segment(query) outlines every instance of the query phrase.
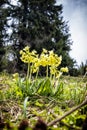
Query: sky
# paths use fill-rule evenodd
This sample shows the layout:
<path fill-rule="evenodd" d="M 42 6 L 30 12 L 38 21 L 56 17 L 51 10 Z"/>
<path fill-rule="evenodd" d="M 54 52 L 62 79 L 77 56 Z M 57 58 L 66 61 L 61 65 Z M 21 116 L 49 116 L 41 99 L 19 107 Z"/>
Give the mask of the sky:
<path fill-rule="evenodd" d="M 72 50 L 70 52 L 70 56 L 76 60 L 77 61 L 77 65 L 80 65 L 82 61 L 85 65 L 87 58 L 87 0 L 57 0 L 57 4 L 62 4 L 63 6 L 63 14 L 62 14 L 64 18 L 65 21 L 68 21 L 69 31 L 70 29 L 69 33 L 71 34 L 71 38 L 73 42 L 72 46 L 71 47 Z"/>

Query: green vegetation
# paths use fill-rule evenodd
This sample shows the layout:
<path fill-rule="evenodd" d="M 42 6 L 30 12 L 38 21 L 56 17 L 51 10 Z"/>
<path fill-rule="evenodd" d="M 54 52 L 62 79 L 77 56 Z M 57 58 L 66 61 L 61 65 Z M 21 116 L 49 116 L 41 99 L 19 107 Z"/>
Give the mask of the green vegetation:
<path fill-rule="evenodd" d="M 6 121 L 10 121 L 10 123 L 18 125 L 21 120 L 26 118 L 30 123 L 31 126 L 35 126 L 34 125 L 37 121 L 38 117 L 40 117 L 47 123 L 51 122 L 51 121 L 64 115 L 67 111 L 71 110 L 71 109 L 84 101 L 87 94 L 87 78 L 83 78 L 85 79 L 83 81 L 81 77 L 79 78 L 77 78 L 66 76 L 60 78 L 59 83 L 56 89 L 57 89 L 55 94 L 53 93 L 55 89 L 55 85 L 51 87 L 50 86 L 50 80 L 47 78 L 38 78 L 37 81 L 32 80 L 32 84 L 28 84 L 28 87 L 25 82 L 24 77 L 19 77 L 18 79 L 14 79 L 14 77 L 10 75 L 5 74 L 1 74 L 0 77 L 0 117 Z M 81 128 L 84 119 L 85 119 L 87 112 L 86 114 L 87 109 L 87 105 L 86 105 L 74 112 L 67 116 L 62 120 L 51 127 L 53 129 L 55 129 L 56 126 L 59 130 L 65 129 L 63 130 L 68 130 L 72 127 L 75 127 L 75 130 Z"/>
<path fill-rule="evenodd" d="M 49 128 L 55 130 L 55 129 L 62 130 L 67 130 L 71 129 L 80 130 L 84 119 L 85 119 L 87 112 L 87 100 L 85 103 L 85 99 L 87 94 L 87 77 L 81 78 L 83 77 L 78 77 L 62 76 L 60 77 L 60 73 L 68 71 L 66 67 L 59 70 L 53 71 L 51 70 L 52 73 L 49 74 L 49 76 L 47 71 L 49 71 L 51 66 L 50 61 L 50 57 L 53 59 L 54 67 L 59 67 L 61 63 L 61 61 L 60 57 L 56 56 L 56 54 L 51 51 L 50 52 L 44 49 L 39 57 L 37 57 L 36 51 L 29 51 L 29 47 L 25 47 L 24 49 L 20 51 L 22 61 L 28 64 L 28 70 L 26 75 L 24 76 L 20 74 L 16 73 L 12 75 L 9 75 L 3 72 L 0 76 L 0 111 L 1 119 L 3 119 L 15 125 L 18 125 L 21 120 L 26 119 L 29 121 L 31 127 L 33 127 L 37 121 L 38 117 L 41 117 L 43 121 L 45 121 L 49 130 Z M 46 72 L 46 76 L 44 77 L 39 77 L 37 74 L 38 70 L 40 66 L 39 65 L 48 66 Z M 67 111 L 69 114 L 51 126 L 50 124 L 52 124 L 51 122 L 58 118 L 62 117 Z M 73 107 L 75 107 L 82 103 L 83 102 L 82 108 L 78 107 L 73 113 Z M 38 66 L 35 65 L 36 61 L 35 59 L 35 63 L 34 64 L 34 58 L 37 59 L 35 58 L 39 59 L 39 63 Z M 36 75 L 32 73 L 30 73 L 35 69 L 35 70 Z M 46 58 L 47 58 L 46 63 L 41 61 L 45 59 Z M 60 61 L 60 63 L 56 62 L 56 60 Z M 44 55 L 44 59 L 43 59 L 42 55 Z M 32 60 L 31 60 L 33 57 L 33 63 Z M 59 75 L 56 75 L 57 72 Z M 32 67 L 33 66 L 34 69 L 33 70 Z M 29 55 L 31 56 L 26 56 Z M 52 69 L 55 70 L 54 68 Z"/>
<path fill-rule="evenodd" d="M 62 13 L 62 5 L 57 5 L 55 0 L 17 0 L 15 4 L 10 0 L 1 0 L 0 15 L 0 129 L 7 130 L 11 129 L 17 130 L 17 125 L 19 130 L 25 130 L 21 127 L 24 123 L 27 127 L 29 121 L 30 130 L 33 126 L 33 130 L 35 130 L 36 122 L 40 124 L 41 122 L 44 126 L 44 130 L 46 128 L 54 130 L 72 130 L 70 129 L 80 130 L 83 122 L 87 114 L 87 100 L 85 100 L 87 96 L 87 61 L 84 65 L 83 62 L 79 68 L 75 68 L 75 61 L 70 57 L 69 53 L 72 42 L 70 38 L 69 29 L 66 22 L 63 20 Z M 78 77 L 72 77 L 68 75 L 80 76 Z M 83 77 L 80 75 L 84 75 Z M 39 117 L 39 121 L 37 121 Z"/>

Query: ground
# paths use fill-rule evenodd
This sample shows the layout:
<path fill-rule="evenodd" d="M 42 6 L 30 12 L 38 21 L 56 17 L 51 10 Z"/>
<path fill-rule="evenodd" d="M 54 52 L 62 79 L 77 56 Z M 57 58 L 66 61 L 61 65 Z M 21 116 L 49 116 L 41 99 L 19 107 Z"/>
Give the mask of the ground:
<path fill-rule="evenodd" d="M 22 120 L 26 118 L 28 121 L 30 125 L 30 127 L 33 127 L 36 123 L 39 117 L 47 124 L 48 124 L 52 121 L 62 116 L 68 111 L 69 111 L 80 104 L 84 101 L 86 96 L 87 96 L 87 77 L 78 77 L 62 76 L 59 81 L 58 90 L 59 91 L 55 94 L 54 95 L 52 94 L 51 93 L 47 87 L 49 87 L 49 83 L 47 79 L 46 82 L 38 82 L 40 87 L 40 85 L 45 88 L 44 89 L 40 88 L 34 93 L 33 93 L 33 88 L 30 95 L 30 91 L 27 87 L 23 88 L 25 84 L 24 80 L 23 82 L 23 77 L 19 79 L 21 79 L 21 81 L 17 82 L 13 77 L 11 73 L 10 75 L 3 72 L 0 76 L 0 118 L 5 121 L 3 122 L 8 122 L 8 121 L 14 125 L 15 124 L 18 126 Z M 87 105 L 84 105 L 83 107 L 74 112 L 68 116 L 67 115 L 64 119 L 57 123 L 51 126 L 51 129 L 68 130 L 74 128 L 80 130 L 87 113 L 86 114 L 87 109 Z M 37 85 L 39 85 L 35 83 L 34 86 Z M 40 92 L 43 91 L 44 91 L 44 93 Z M 47 92 L 45 89 L 47 88 Z M 43 83 L 44 85 L 40 84 Z M 55 87 L 55 86 L 56 85 L 52 86 Z M 54 87 L 53 90 L 54 92 Z M 26 92 L 25 90 L 26 88 Z"/>

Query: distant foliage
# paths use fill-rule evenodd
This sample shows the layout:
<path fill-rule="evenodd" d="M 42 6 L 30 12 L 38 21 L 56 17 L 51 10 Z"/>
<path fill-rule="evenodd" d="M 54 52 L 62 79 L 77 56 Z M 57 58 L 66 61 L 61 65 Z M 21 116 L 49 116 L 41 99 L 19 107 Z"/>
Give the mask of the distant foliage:
<path fill-rule="evenodd" d="M 19 50 L 23 49 L 26 45 L 29 45 L 32 51 L 34 48 L 38 53 L 39 55 L 42 51 L 42 48 L 44 48 L 48 50 L 52 50 L 53 49 L 56 54 L 61 55 L 62 55 L 63 61 L 61 65 L 62 67 L 67 66 L 72 68 L 74 64 L 74 60 L 69 56 L 70 47 L 72 43 L 72 42 L 70 39 L 69 29 L 66 22 L 63 20 L 62 11 L 63 8 L 62 5 L 56 5 L 56 0 L 24 0 L 26 1 L 21 0 L 17 0 L 15 3 L 15 5 L 12 1 L 6 0 L 8 1 L 3 1 L 1 4 L 1 12 L 3 17 L 1 18 L 3 19 L 2 22 L 3 22 L 1 30 L 3 31 L 3 34 L 1 34 L 1 37 L 4 36 L 2 40 L 2 41 L 6 43 L 4 44 L 11 43 L 11 48 L 16 54 L 15 60 L 12 61 L 15 62 L 16 60 L 16 64 L 15 67 L 19 70 L 26 69 L 26 66 L 23 66 L 23 65 L 19 57 Z M 10 32 L 9 34 L 9 30 L 10 28 Z"/>

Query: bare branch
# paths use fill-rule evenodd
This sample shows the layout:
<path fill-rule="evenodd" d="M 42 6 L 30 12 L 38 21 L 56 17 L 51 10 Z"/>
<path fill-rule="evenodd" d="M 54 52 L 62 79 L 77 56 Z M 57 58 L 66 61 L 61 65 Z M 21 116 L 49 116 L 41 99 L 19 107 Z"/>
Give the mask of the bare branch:
<path fill-rule="evenodd" d="M 87 99 L 85 99 L 81 104 L 71 109 L 71 110 L 67 112 L 62 116 L 60 118 L 56 118 L 56 119 L 48 123 L 47 126 L 51 126 L 57 123 L 58 122 L 59 122 L 67 116 L 69 115 L 78 109 L 82 107 L 87 104 Z"/>

